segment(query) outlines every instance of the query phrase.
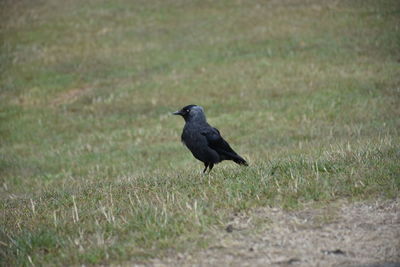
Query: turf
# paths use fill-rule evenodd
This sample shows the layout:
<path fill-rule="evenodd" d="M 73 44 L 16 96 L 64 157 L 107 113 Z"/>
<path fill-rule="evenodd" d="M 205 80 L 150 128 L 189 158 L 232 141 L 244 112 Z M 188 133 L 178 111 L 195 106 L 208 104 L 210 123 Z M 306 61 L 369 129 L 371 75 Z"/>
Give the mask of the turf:
<path fill-rule="evenodd" d="M 394 0 L 372 1 L 127 1 L 1 1 L 1 5 L 0 154 L 0 265 L 47 265 L 114 264 L 128 261 L 141 262 L 173 252 L 195 250 L 207 246 L 213 239 L 207 235 L 210 229 L 223 229 L 227 216 L 235 212 L 266 205 L 295 209 L 308 202 L 319 205 L 339 199 L 360 200 L 398 197 L 400 185 L 400 65 L 400 4 Z M 202 166 L 179 141 L 183 120 L 169 114 L 187 104 L 198 104 L 204 107 L 210 123 L 216 127 L 237 152 L 249 161 L 250 166 L 245 168 L 226 162 L 216 166 L 210 175 L 200 175 Z"/>

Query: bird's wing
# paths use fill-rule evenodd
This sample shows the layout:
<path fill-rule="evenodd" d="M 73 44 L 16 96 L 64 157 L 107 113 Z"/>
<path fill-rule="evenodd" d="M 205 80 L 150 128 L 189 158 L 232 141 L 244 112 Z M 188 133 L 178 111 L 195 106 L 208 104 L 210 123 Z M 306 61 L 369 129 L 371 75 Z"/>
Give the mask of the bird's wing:
<path fill-rule="evenodd" d="M 201 134 L 206 137 L 207 141 L 209 147 L 219 152 L 224 153 L 222 152 L 227 152 L 236 154 L 229 145 L 222 137 L 219 132 L 217 128 L 210 127 L 206 129 L 202 129 Z"/>
<path fill-rule="evenodd" d="M 202 129 L 201 134 L 206 137 L 208 144 L 209 147 L 213 149 L 226 159 L 229 159 L 234 161 L 239 164 L 247 165 L 247 162 L 236 153 L 230 146 L 222 137 L 219 132 L 218 129 L 212 127 L 208 127 L 204 129 Z"/>

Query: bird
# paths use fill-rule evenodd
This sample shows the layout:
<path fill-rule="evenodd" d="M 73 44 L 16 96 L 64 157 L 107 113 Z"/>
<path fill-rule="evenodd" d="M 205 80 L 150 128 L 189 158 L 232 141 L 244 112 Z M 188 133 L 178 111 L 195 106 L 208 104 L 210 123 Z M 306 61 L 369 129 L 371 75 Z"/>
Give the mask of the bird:
<path fill-rule="evenodd" d="M 209 125 L 206 119 L 203 107 L 192 104 L 186 106 L 179 110 L 171 114 L 182 116 L 185 121 L 185 123 L 181 137 L 181 140 L 191 152 L 196 159 L 203 162 L 205 167 L 202 173 L 206 173 L 207 167 L 211 173 L 211 171 L 215 164 L 217 164 L 224 160 L 231 160 L 240 165 L 248 166 L 248 163 L 231 148 L 227 141 L 224 140 L 219 131 L 219 130 Z"/>

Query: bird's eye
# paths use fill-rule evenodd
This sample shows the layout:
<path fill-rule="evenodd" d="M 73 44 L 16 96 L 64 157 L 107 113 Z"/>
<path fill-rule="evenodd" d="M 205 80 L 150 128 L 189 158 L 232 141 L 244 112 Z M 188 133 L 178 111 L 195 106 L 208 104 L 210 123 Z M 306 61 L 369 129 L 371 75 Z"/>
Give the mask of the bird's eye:
<path fill-rule="evenodd" d="M 189 113 L 191 111 L 188 109 L 184 111 L 187 113 Z"/>

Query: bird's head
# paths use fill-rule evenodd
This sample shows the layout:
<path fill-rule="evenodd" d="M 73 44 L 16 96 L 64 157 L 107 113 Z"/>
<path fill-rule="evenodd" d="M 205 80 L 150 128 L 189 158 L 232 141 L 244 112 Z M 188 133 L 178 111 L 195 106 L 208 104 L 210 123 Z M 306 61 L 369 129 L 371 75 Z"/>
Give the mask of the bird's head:
<path fill-rule="evenodd" d="M 200 120 L 205 120 L 204 110 L 201 106 L 193 105 L 188 105 L 177 111 L 172 113 L 174 115 L 178 115 L 182 116 L 185 120 L 185 121 L 189 121 L 195 118 Z"/>

